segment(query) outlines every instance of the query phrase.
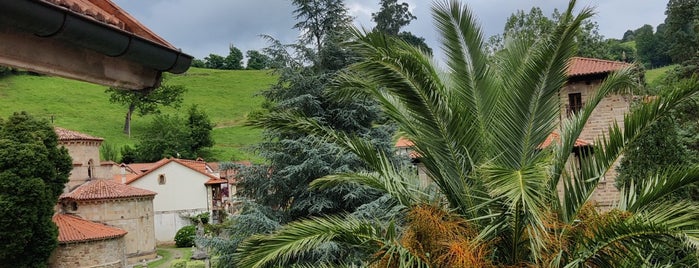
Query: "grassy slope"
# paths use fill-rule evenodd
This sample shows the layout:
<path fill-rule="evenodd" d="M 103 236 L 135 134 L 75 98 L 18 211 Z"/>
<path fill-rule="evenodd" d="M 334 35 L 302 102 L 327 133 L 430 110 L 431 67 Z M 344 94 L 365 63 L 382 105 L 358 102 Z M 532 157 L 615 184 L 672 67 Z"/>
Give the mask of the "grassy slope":
<path fill-rule="evenodd" d="M 53 116 L 54 125 L 105 138 L 106 142 L 120 147 L 126 144 L 135 144 L 135 139 L 122 135 L 125 107 L 109 103 L 108 95 L 104 93 L 105 87 L 97 85 L 55 77 L 25 75 L 0 78 L 0 118 L 6 118 L 15 111 L 26 111 L 38 117 L 49 119 Z M 207 113 L 217 125 L 213 133 L 216 143 L 213 152 L 216 159 L 223 160 L 256 158 L 242 148 L 260 141 L 260 131 L 241 126 L 249 112 L 259 108 L 264 98 L 254 95 L 276 81 L 268 71 L 236 71 L 210 70 L 193 68 L 185 74 L 168 76 L 168 83 L 185 85 L 188 90 L 185 94 L 183 106 L 177 110 L 170 108 L 163 109 L 163 113 L 177 113 L 184 116 L 189 105 L 196 104 Z M 142 116 L 135 115 L 132 122 L 132 132 L 135 137 L 153 116 Z"/>
<path fill-rule="evenodd" d="M 664 67 L 652 69 L 646 71 L 645 76 L 646 81 L 649 85 L 653 85 L 658 81 L 655 81 L 664 76 L 666 72 L 672 69 L 677 66 L 676 64 L 674 65 L 669 65 Z"/>

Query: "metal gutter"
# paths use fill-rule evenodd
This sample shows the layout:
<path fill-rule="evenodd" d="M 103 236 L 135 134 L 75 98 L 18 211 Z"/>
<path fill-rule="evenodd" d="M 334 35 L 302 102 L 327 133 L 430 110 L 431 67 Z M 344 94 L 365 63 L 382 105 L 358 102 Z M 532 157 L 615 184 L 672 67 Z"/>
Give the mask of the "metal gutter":
<path fill-rule="evenodd" d="M 53 38 L 112 57 L 123 58 L 158 71 L 177 74 L 184 73 L 190 67 L 193 57 L 175 49 L 170 48 L 96 20 L 74 12 L 68 9 L 37 0 L 0 0 L 0 24 L 5 24 L 30 33 L 43 38 Z"/>

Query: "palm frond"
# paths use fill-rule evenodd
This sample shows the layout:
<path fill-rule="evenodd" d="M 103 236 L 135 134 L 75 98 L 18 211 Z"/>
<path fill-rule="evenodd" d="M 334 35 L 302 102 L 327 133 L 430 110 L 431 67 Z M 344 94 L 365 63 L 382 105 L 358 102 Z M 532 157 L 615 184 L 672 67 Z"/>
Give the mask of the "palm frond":
<path fill-rule="evenodd" d="M 243 267 L 266 267 L 271 264 L 287 264 L 307 254 L 315 248 L 327 242 L 344 242 L 355 245 L 360 245 L 367 248 L 369 252 L 376 252 L 383 244 L 382 239 L 383 235 L 381 230 L 375 228 L 371 222 L 350 217 L 331 216 L 323 218 L 314 218 L 290 223 L 274 233 L 269 235 L 255 235 L 241 243 L 236 254 L 239 261 L 238 266 Z"/>
<path fill-rule="evenodd" d="M 621 192 L 621 196 L 619 205 L 619 209 L 635 212 L 650 206 L 656 206 L 656 202 L 669 194 L 678 190 L 685 186 L 699 182 L 699 166 L 695 165 L 690 167 L 683 167 L 667 168 L 661 172 L 645 179 L 641 189 L 637 190 L 633 185 L 623 188 Z"/>

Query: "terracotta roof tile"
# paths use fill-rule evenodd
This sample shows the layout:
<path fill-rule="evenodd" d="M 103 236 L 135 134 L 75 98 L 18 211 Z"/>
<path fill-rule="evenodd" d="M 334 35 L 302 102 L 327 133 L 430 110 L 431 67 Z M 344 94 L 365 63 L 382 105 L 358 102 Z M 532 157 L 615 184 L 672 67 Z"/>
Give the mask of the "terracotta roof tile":
<path fill-rule="evenodd" d="M 104 139 L 102 138 L 91 136 L 83 133 L 58 127 L 54 127 L 54 130 L 58 137 L 59 141 L 69 141 L 80 140 L 99 141 L 103 141 Z"/>
<path fill-rule="evenodd" d="M 216 179 L 212 178 L 205 182 L 205 185 L 219 184 L 226 183 L 229 181 L 225 179 Z"/>
<path fill-rule="evenodd" d="M 581 76 L 586 75 L 607 73 L 619 70 L 625 67 L 631 66 L 630 64 L 623 62 L 604 60 L 600 59 L 577 57 L 571 58 L 570 63 L 568 70 L 568 77 L 577 76 Z"/>
<path fill-rule="evenodd" d="M 64 244 L 69 243 L 111 239 L 124 236 L 128 232 L 121 229 L 82 219 L 76 216 L 64 214 L 55 214 L 52 219 L 54 223 L 58 226 L 58 242 Z"/>
<path fill-rule="evenodd" d="M 536 148 L 541 149 L 545 148 L 550 147 L 552 143 L 561 141 L 560 140 L 560 136 L 557 132 L 553 132 Z M 576 139 L 574 146 L 575 147 L 579 147 L 590 146 L 593 144 L 591 143 L 581 139 Z"/>
<path fill-rule="evenodd" d="M 134 197 L 155 196 L 156 192 L 138 188 L 110 180 L 102 179 L 89 181 L 81 185 L 70 193 L 62 194 L 60 199 L 89 200 L 117 199 Z"/>
<path fill-rule="evenodd" d="M 127 166 L 131 170 L 140 167 L 144 168 L 137 172 L 133 172 L 137 176 L 127 176 L 126 184 L 129 184 L 160 168 L 161 167 L 171 162 L 174 162 L 193 170 L 212 179 L 220 179 L 209 172 L 212 172 L 207 166 L 206 162 L 202 160 L 192 160 L 172 158 L 165 158 L 153 163 L 148 163 L 128 164 Z M 114 175 L 114 180 L 121 183 L 121 175 Z"/>
<path fill-rule="evenodd" d="M 414 143 L 410 140 L 406 138 L 402 137 L 400 137 L 397 142 L 396 141 L 395 147 L 401 148 L 406 147 L 410 147 L 414 146 Z"/>
<path fill-rule="evenodd" d="M 130 33 L 155 43 L 173 49 L 177 49 L 172 45 L 146 27 L 121 8 L 109 0 L 40 0 L 43 2 L 57 7 L 64 8 L 78 15 L 95 20 L 101 23 Z"/>

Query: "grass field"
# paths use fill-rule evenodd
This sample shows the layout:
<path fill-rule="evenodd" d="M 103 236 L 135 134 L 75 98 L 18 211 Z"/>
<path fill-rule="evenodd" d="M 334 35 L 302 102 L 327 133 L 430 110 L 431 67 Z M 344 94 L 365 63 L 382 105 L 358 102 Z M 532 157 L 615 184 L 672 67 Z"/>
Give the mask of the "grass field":
<path fill-rule="evenodd" d="M 26 75 L 0 77 L 0 118 L 6 118 L 14 112 L 26 111 L 37 117 L 53 120 L 54 125 L 104 138 L 106 143 L 119 147 L 128 144 L 134 144 L 136 140 L 122 133 L 126 107 L 109 103 L 108 94 L 104 93 L 106 87 L 57 77 Z M 197 104 L 199 108 L 205 111 L 216 125 L 213 134 L 216 144 L 213 149 L 213 158 L 224 161 L 233 159 L 238 160 L 258 158 L 244 149 L 249 145 L 257 143 L 260 139 L 261 131 L 243 126 L 247 115 L 260 107 L 264 98 L 255 94 L 267 88 L 277 80 L 269 71 L 255 71 L 243 70 L 239 71 L 213 70 L 192 68 L 186 74 L 166 76 L 167 83 L 184 85 L 187 89 L 182 107 L 178 109 L 164 108 L 162 113 L 176 113 L 184 116 L 188 107 L 193 104 Z M 152 115 L 142 117 L 135 115 L 132 121 L 132 135 L 136 136 L 151 119 Z"/>
<path fill-rule="evenodd" d="M 650 85 L 655 85 L 658 79 L 663 77 L 666 72 L 673 68 L 677 66 L 676 64 L 674 65 L 669 65 L 664 67 L 652 69 L 646 71 L 645 76 L 646 82 Z"/>

